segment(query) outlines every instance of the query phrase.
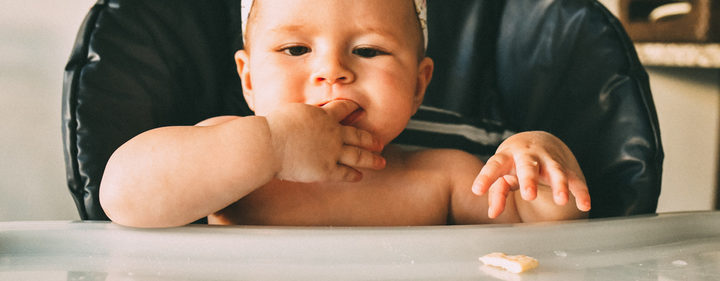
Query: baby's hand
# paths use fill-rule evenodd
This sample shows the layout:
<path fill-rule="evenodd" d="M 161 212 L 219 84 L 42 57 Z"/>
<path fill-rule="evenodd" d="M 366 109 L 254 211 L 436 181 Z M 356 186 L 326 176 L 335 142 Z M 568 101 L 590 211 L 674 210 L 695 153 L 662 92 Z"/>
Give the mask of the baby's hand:
<path fill-rule="evenodd" d="M 383 144 L 369 133 L 350 126 L 344 126 L 339 123 L 360 107 L 357 103 L 346 100 L 337 100 L 320 107 L 297 103 L 288 105 L 266 116 L 272 136 L 275 154 L 280 164 L 279 173 L 275 176 L 280 179 L 298 182 L 358 181 L 362 178 L 362 173 L 357 168 L 383 169 L 385 165 L 385 159 L 374 153 L 383 149 Z"/>
<path fill-rule="evenodd" d="M 492 219 L 498 216 L 504 211 L 506 199 L 510 191 L 520 190 L 523 200 L 533 201 L 537 196 L 538 184 L 551 186 L 554 202 L 559 205 L 565 205 L 569 200 L 569 192 L 575 197 L 577 208 L 582 211 L 590 211 L 590 198 L 584 176 L 575 157 L 566 145 L 556 137 L 548 133 L 535 131 L 519 133 L 505 140 L 499 147 L 495 155 L 489 159 L 474 182 L 472 190 L 475 194 L 480 195 L 490 191 L 488 197 L 489 202 L 488 215 Z"/>

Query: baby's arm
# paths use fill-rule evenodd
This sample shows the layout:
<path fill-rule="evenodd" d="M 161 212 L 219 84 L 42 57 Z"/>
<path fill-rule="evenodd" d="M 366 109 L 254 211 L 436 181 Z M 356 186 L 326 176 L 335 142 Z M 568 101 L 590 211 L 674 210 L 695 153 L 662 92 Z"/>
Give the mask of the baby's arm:
<path fill-rule="evenodd" d="M 118 224 L 141 227 L 163 227 L 184 225 L 222 209 L 275 178 L 304 182 L 319 181 L 358 181 L 362 175 L 356 168 L 368 168 L 379 169 L 384 166 L 384 159 L 370 152 L 382 150 L 382 145 L 366 132 L 338 124 L 342 119 L 357 108 L 357 104 L 347 101 L 330 102 L 322 108 L 300 104 L 291 104 L 265 117 L 222 117 L 205 121 L 194 127 L 163 127 L 146 132 L 125 143 L 111 157 L 107 165 L 100 188 L 100 201 L 107 215 Z"/>
<path fill-rule="evenodd" d="M 507 202 L 515 205 L 519 216 L 522 221 L 543 221 L 569 219 L 587 217 L 587 212 L 590 208 L 590 198 L 583 174 L 574 156 L 564 143 L 549 133 L 541 132 L 524 132 L 510 137 L 500 145 L 496 154 L 489 159 L 476 179 L 472 189 L 475 194 L 482 195 L 489 191 L 488 196 L 489 205 L 488 210 L 488 217 L 493 218 L 497 217 L 506 209 L 506 201 L 511 191 L 520 190 L 514 193 L 514 199 Z M 566 203 L 572 199 L 576 202 L 572 205 Z"/>

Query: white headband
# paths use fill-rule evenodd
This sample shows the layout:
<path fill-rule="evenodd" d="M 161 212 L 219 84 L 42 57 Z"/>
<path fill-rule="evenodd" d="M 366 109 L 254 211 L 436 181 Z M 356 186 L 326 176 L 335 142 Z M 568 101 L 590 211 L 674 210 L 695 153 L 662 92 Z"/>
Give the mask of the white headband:
<path fill-rule="evenodd" d="M 427 49 L 428 41 L 427 16 L 427 4 L 426 0 L 414 0 L 416 10 L 421 26 L 423 32 L 425 49 Z M 242 0 L 241 3 L 242 29 L 242 37 L 244 42 L 244 37 L 246 33 L 247 22 L 254 0 Z"/>

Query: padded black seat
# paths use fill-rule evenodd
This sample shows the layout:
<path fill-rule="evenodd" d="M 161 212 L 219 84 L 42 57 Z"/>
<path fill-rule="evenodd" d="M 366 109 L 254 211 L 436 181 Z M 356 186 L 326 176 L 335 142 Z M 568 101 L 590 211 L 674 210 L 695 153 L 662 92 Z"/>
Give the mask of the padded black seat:
<path fill-rule="evenodd" d="M 655 213 L 660 190 L 663 154 L 658 123 L 646 73 L 638 60 L 632 43 L 617 20 L 596 0 L 430 0 L 428 9 L 430 38 L 427 54 L 434 59 L 436 68 L 422 109 L 396 142 L 412 146 L 460 148 L 482 157 L 490 156 L 503 138 L 515 132 L 534 130 L 548 131 L 563 140 L 575 154 L 586 176 L 593 202 L 592 218 Z M 100 0 L 91 10 L 81 28 L 65 72 L 63 95 L 63 132 L 68 184 L 82 219 L 107 220 L 98 199 L 98 190 L 106 162 L 116 148 L 139 133 L 160 126 L 191 125 L 215 115 L 252 115 L 243 99 L 232 55 L 242 47 L 240 32 L 240 0 L 179 0 L 171 2 L 154 0 Z"/>

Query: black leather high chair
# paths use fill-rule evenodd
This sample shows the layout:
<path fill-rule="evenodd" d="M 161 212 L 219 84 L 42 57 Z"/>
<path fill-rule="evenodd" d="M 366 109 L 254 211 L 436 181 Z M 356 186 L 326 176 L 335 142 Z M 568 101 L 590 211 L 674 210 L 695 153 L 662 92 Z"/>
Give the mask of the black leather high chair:
<path fill-rule="evenodd" d="M 502 139 L 517 131 L 540 130 L 550 132 L 564 141 L 575 154 L 587 178 L 593 205 L 590 214 L 592 218 L 654 213 L 660 191 L 663 155 L 658 123 L 646 73 L 620 23 L 599 3 L 593 0 L 430 0 L 428 9 L 430 38 L 427 53 L 435 62 L 435 72 L 421 110 L 396 142 L 412 146 L 460 148 L 482 157 L 490 156 Z M 91 10 L 81 28 L 65 72 L 63 95 L 63 133 L 68 185 L 82 219 L 107 220 L 98 199 L 98 189 L 107 160 L 116 148 L 137 134 L 156 127 L 174 125 L 192 125 L 207 118 L 220 115 L 252 115 L 244 102 L 233 59 L 236 50 L 241 49 L 239 0 L 172 1 L 126 0 L 100 0 Z"/>

